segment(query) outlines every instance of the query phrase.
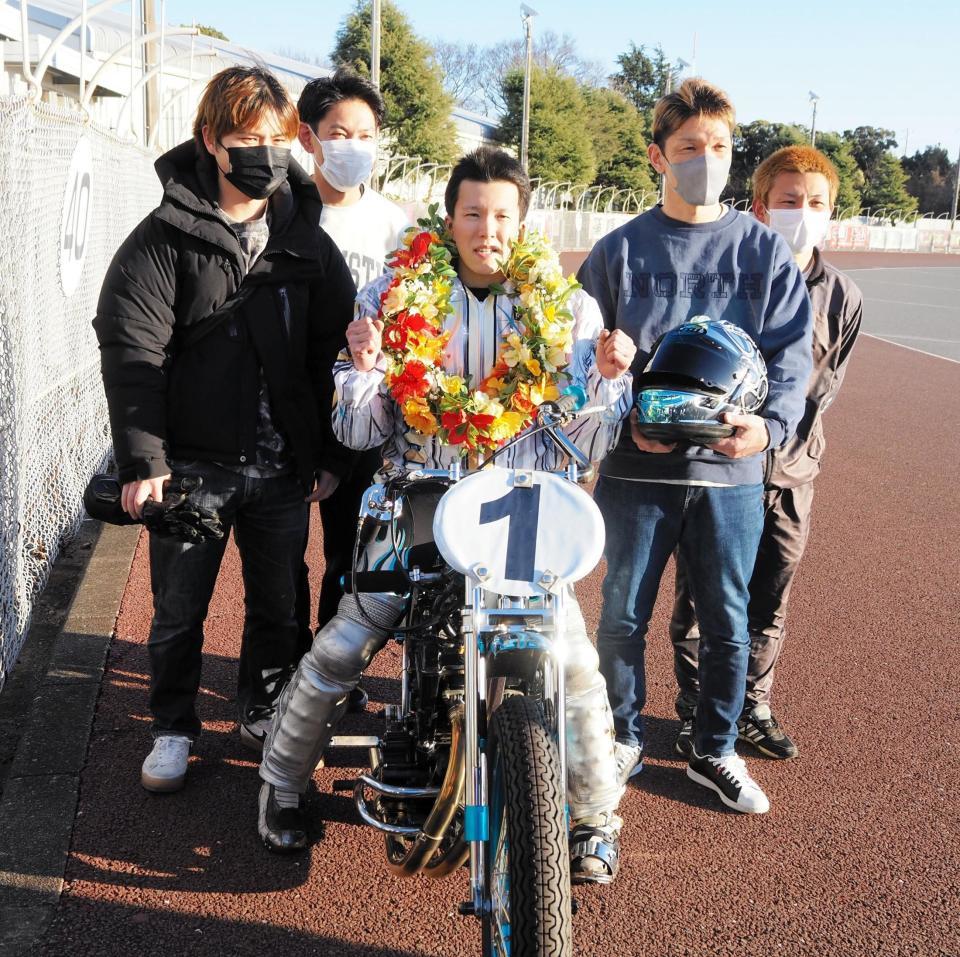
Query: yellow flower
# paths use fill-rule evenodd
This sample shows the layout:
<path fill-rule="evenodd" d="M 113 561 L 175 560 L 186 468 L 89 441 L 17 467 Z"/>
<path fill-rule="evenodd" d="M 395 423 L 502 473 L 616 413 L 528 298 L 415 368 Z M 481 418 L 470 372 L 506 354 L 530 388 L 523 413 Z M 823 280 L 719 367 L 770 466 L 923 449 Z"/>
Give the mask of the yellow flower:
<path fill-rule="evenodd" d="M 442 391 L 448 395 L 458 395 L 463 389 L 465 384 L 464 379 L 459 376 L 440 373 L 438 376 L 438 383 Z"/>
<path fill-rule="evenodd" d="M 527 417 L 522 413 L 514 411 L 504 411 L 491 426 L 489 431 L 491 438 L 498 442 L 503 441 L 510 438 L 518 432 L 522 427 Z"/>
<path fill-rule="evenodd" d="M 412 427 L 425 435 L 434 435 L 439 427 L 436 417 L 431 412 L 428 404 L 424 399 L 412 398 L 406 401 L 403 407 L 404 420 Z"/>
<path fill-rule="evenodd" d="M 435 364 L 439 363 L 445 344 L 450 336 L 446 335 L 434 337 L 415 333 L 410 335 L 408 342 L 408 354 L 428 367 Z"/>
<path fill-rule="evenodd" d="M 531 358 L 525 361 L 525 366 L 532 375 L 536 376 L 540 376 L 542 372 L 540 364 L 536 359 Z"/>

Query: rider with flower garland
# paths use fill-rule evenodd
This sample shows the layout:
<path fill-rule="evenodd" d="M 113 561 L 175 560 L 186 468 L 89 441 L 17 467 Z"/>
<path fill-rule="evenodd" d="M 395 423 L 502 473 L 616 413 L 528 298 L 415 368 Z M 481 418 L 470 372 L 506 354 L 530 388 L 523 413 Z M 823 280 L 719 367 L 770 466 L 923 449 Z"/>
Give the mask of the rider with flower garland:
<path fill-rule="evenodd" d="M 471 464 L 529 426 L 540 403 L 554 399 L 569 385 L 579 386 L 602 412 L 573 422 L 564 430 L 591 459 L 600 459 L 614 443 L 631 401 L 629 368 L 636 349 L 625 333 L 605 330 L 598 306 L 573 279 L 564 278 L 556 255 L 540 236 L 524 236 L 521 226 L 530 200 L 530 182 L 520 163 L 504 151 L 482 148 L 460 159 L 445 190 L 446 223 L 432 219 L 421 233 L 410 233 L 393 261 L 394 273 L 371 282 L 358 296 L 357 318 L 348 328 L 349 355 L 342 354 L 335 371 L 338 395 L 333 428 L 342 442 L 356 450 L 383 445 L 385 457 L 398 469 L 443 468 L 466 453 Z M 352 595 L 342 601 L 337 616 L 318 634 L 283 695 L 264 750 L 258 831 L 269 850 L 297 851 L 308 845 L 302 796 L 361 672 L 384 644 L 406 605 L 403 596 L 367 593 L 364 599 L 366 616 L 380 622 L 380 629 L 359 617 Z M 565 638 L 568 794 L 571 820 L 571 877 L 574 882 L 609 883 L 617 873 L 621 819 L 615 813 L 624 788 L 617 779 L 612 719 L 596 653 L 575 600 L 570 597 Z M 510 468 L 556 469 L 563 457 L 542 432 L 506 450 L 497 463 Z"/>

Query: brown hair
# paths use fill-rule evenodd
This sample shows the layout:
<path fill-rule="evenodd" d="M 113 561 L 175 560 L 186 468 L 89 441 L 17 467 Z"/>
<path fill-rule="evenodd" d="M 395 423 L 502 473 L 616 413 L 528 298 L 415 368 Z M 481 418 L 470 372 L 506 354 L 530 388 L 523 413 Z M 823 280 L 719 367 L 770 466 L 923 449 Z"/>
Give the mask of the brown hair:
<path fill-rule="evenodd" d="M 699 78 L 689 78 L 684 80 L 677 90 L 666 95 L 657 101 L 654 108 L 652 131 L 652 140 L 663 150 L 666 140 L 685 122 L 692 117 L 701 116 L 724 119 L 732 132 L 735 126 L 735 110 L 725 92 Z"/>
<path fill-rule="evenodd" d="M 203 140 L 203 128 L 207 127 L 211 139 L 218 143 L 225 135 L 253 128 L 269 113 L 276 118 L 280 130 L 291 139 L 295 138 L 299 129 L 299 119 L 296 108 L 279 80 L 263 67 L 230 67 L 215 75 L 206 86 L 198 106 L 193 129 L 194 140 L 202 156 L 206 153 Z"/>
<path fill-rule="evenodd" d="M 465 180 L 483 182 L 506 181 L 514 184 L 518 188 L 520 221 L 524 219 L 528 210 L 531 194 L 531 185 L 529 177 L 519 160 L 502 150 L 491 147 L 481 147 L 462 157 L 453 168 L 445 190 L 445 206 L 448 216 L 453 217 L 461 183 Z"/>
<path fill-rule="evenodd" d="M 753 175 L 753 198 L 766 206 L 769 195 L 777 176 L 782 172 L 801 173 L 819 173 L 825 176 L 829 185 L 829 196 L 831 208 L 835 203 L 839 188 L 839 178 L 833 163 L 820 151 L 809 145 L 794 145 L 781 148 L 770 155 L 758 166 Z"/>

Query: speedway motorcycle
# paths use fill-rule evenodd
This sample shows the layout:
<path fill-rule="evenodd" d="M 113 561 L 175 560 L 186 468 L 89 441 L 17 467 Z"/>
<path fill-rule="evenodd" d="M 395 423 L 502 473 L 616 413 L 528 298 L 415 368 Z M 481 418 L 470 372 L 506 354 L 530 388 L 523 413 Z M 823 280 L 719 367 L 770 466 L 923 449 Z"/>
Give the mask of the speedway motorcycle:
<path fill-rule="evenodd" d="M 565 775 L 564 621 L 570 586 L 593 569 L 601 557 L 605 532 L 598 508 L 578 483 L 589 477 L 590 462 L 562 432 L 582 394 L 542 405 L 535 425 L 493 454 L 486 465 L 511 445 L 543 430 L 570 460 L 560 472 L 497 468 L 408 471 L 368 490 L 363 503 L 356 551 L 375 534 L 389 536 L 395 568 L 354 573 L 346 584 L 363 612 L 363 591 L 390 591 L 410 595 L 406 615 L 393 634 L 403 649 L 400 705 L 386 707 L 382 736 L 368 740 L 370 769 L 352 784 L 356 806 L 363 821 L 384 833 L 388 868 L 400 877 L 422 874 L 440 878 L 469 867 L 469 893 L 459 912 L 481 920 L 484 956 L 570 955 L 571 951 L 571 905 Z M 332 746 L 360 743 L 353 739 L 335 738 Z"/>

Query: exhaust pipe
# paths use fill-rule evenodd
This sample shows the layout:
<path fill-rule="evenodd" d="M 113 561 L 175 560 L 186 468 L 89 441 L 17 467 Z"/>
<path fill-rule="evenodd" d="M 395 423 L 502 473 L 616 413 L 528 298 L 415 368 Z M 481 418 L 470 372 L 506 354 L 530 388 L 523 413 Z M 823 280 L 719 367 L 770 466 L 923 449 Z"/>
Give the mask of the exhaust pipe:
<path fill-rule="evenodd" d="M 451 732 L 450 755 L 445 776 L 430 814 L 410 846 L 404 852 L 401 842 L 390 834 L 386 835 L 388 867 L 395 875 L 404 877 L 416 875 L 426 867 L 428 875 L 440 877 L 462 864 L 463 852 L 469 849 L 459 841 L 431 868 L 428 864 L 445 836 L 455 816 L 463 795 L 465 775 L 463 721 L 464 709 L 461 703 L 451 713 Z"/>

